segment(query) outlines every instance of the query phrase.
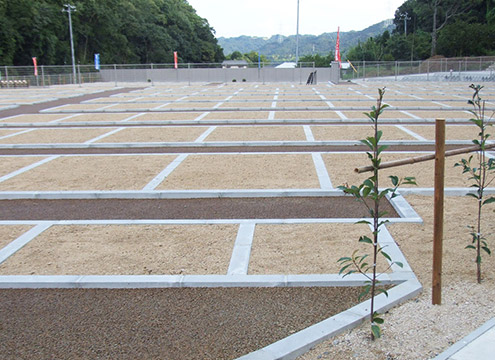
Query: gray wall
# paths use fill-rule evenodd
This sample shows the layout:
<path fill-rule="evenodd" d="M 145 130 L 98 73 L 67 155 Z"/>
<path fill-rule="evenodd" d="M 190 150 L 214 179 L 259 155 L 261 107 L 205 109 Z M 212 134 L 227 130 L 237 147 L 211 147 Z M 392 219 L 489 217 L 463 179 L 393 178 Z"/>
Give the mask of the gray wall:
<path fill-rule="evenodd" d="M 149 80 L 155 82 L 231 82 L 235 79 L 238 83 L 244 79 L 248 82 L 266 82 L 270 83 L 279 82 L 286 82 L 306 84 L 309 75 L 313 70 L 317 70 L 317 82 L 330 82 L 331 68 L 311 68 L 279 69 L 266 67 L 261 69 L 254 68 L 240 69 L 224 69 L 220 68 L 200 69 L 116 69 L 118 70 L 109 69 L 101 70 L 101 74 L 103 81 L 132 82 L 145 82 Z"/>

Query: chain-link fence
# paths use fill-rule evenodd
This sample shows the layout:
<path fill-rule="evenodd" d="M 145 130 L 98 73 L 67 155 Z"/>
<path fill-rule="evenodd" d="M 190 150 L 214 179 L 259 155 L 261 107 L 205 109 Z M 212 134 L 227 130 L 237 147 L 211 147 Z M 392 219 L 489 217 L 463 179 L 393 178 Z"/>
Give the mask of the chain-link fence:
<path fill-rule="evenodd" d="M 470 58 L 444 58 L 419 61 L 403 61 L 377 62 L 361 61 L 349 63 L 349 67 L 341 70 L 341 79 L 345 80 L 360 79 L 366 79 L 382 77 L 389 77 L 395 80 L 422 81 L 467 81 L 471 80 L 484 81 L 495 81 L 495 57 L 474 57 Z"/>
<path fill-rule="evenodd" d="M 240 61 L 238 62 L 210 63 L 191 63 L 169 64 L 124 64 L 102 65 L 97 71 L 93 65 L 64 66 L 38 66 L 36 76 L 34 66 L 0 66 L 0 83 L 2 87 L 31 86 L 43 86 L 100 82 L 145 82 L 149 83 L 160 82 L 281 82 L 306 83 L 311 74 L 321 82 L 331 81 L 329 67 L 316 68 L 314 63 L 300 63 L 296 66 L 292 63 L 248 63 Z M 495 57 L 479 57 L 475 58 L 443 58 L 434 60 L 378 62 L 358 61 L 342 67 L 340 77 L 342 81 L 357 79 L 387 78 L 395 80 L 420 81 L 495 81 Z"/>

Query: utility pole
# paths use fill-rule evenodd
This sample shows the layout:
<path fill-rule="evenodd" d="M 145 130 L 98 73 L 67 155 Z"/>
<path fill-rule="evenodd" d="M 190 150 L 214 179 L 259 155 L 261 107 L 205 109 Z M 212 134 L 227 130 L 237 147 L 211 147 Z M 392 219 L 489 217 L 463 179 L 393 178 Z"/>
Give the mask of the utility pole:
<path fill-rule="evenodd" d="M 297 22 L 296 39 L 296 67 L 299 59 L 299 0 L 297 0 Z"/>
<path fill-rule="evenodd" d="M 76 72 L 75 57 L 73 40 L 72 23 L 71 16 L 71 12 L 75 12 L 76 11 L 76 7 L 72 5 L 68 4 L 65 4 L 63 10 L 62 8 L 62 12 L 67 12 L 68 14 L 69 23 L 70 37 L 71 52 L 72 58 L 73 81 L 74 85 L 75 84 L 77 83 Z"/>
<path fill-rule="evenodd" d="M 400 19 L 403 19 L 404 21 L 404 35 L 407 36 L 407 20 L 411 20 L 411 18 L 409 17 L 407 12 L 400 14 Z"/>

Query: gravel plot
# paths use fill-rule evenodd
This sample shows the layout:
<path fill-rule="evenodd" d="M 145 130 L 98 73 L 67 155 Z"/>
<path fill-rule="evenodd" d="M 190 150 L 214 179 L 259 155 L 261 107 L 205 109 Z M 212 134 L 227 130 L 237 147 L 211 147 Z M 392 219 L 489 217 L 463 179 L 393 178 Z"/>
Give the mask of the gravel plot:
<path fill-rule="evenodd" d="M 190 155 L 155 189 L 160 190 L 183 189 L 251 189 L 320 188 L 320 186 L 311 156 L 307 154 L 242 154 L 236 155 L 223 154 L 219 155 Z"/>
<path fill-rule="evenodd" d="M 447 124 L 445 129 L 446 133 L 446 140 L 471 140 L 477 138 L 479 133 L 479 128 L 473 124 L 474 125 L 457 125 Z M 419 126 L 407 125 L 406 128 L 418 134 L 428 140 L 435 140 L 435 129 L 434 125 L 427 125 Z"/>
<path fill-rule="evenodd" d="M 305 141 L 306 139 L 302 126 L 290 126 L 286 125 L 284 126 L 227 126 L 217 127 L 204 141 Z"/>
<path fill-rule="evenodd" d="M 267 119 L 269 112 L 249 111 L 239 111 L 235 112 L 225 111 L 213 111 L 203 118 L 203 120 L 220 120 L 251 119 Z M 268 107 L 272 104 L 270 103 Z"/>
<path fill-rule="evenodd" d="M 28 166 L 46 158 L 41 156 L 23 156 L 19 157 L 18 156 L 14 157 L 0 157 L 1 164 L 0 171 L 0 176 L 4 176 L 22 168 Z"/>
<path fill-rule="evenodd" d="M 95 143 L 133 143 L 140 142 L 144 143 L 149 142 L 193 142 L 209 128 L 207 127 L 184 127 L 151 127 L 135 128 L 137 127 L 126 128 L 114 134 L 99 140 Z"/>
<path fill-rule="evenodd" d="M 312 126 L 311 129 L 314 135 L 315 140 L 319 141 L 330 140 L 340 140 L 344 139 L 349 140 L 360 140 L 367 137 L 372 129 L 371 125 L 367 126 L 351 126 L 347 125 L 345 126 L 336 125 L 332 126 Z M 391 125 L 384 125 L 379 128 L 383 131 L 382 140 L 386 141 L 391 140 L 415 140 L 413 137 L 395 126 Z"/>
<path fill-rule="evenodd" d="M 76 200 L 72 199 L 64 200 L 0 200 L 0 220 L 39 220 L 126 219 L 246 219 L 309 218 L 353 218 L 366 217 L 367 213 L 365 208 L 351 197 L 271 197 L 269 198 L 221 198 L 187 199 L 120 199 Z M 397 214 L 389 202 L 385 202 L 381 205 L 383 210 L 388 212 L 388 217 L 397 217 Z"/>
<path fill-rule="evenodd" d="M 0 265 L 0 275 L 120 275 L 135 275 L 218 274 L 223 275 L 227 273 L 234 243 L 236 238 L 238 225 L 74 225 L 68 226 L 54 225 L 31 241 Z"/>
<path fill-rule="evenodd" d="M 17 238 L 30 229 L 33 226 L 25 225 L 1 225 L 0 228 L 0 249 L 9 244 L 9 243 Z"/>
<path fill-rule="evenodd" d="M 205 288 L 184 289 L 109 290 L 0 290 L 0 316 L 2 320 L 0 335 L 0 351 L 3 359 L 168 359 L 172 360 L 195 359 L 233 359 L 267 345 L 339 312 L 355 303 L 359 290 L 352 288 Z"/>
<path fill-rule="evenodd" d="M 48 191 L 91 190 L 140 190 L 170 163 L 174 160 L 176 156 L 159 155 L 142 157 L 144 156 L 77 156 L 61 157 L 0 183 L 0 190 L 5 191 L 44 190 Z"/>
<path fill-rule="evenodd" d="M 68 129 L 66 128 L 60 129 L 38 129 L 4 139 L 0 139 L 0 143 L 5 144 L 35 144 L 58 143 L 83 143 L 106 133 L 114 129 L 115 128 L 83 128 L 85 129 L 75 128 Z"/>

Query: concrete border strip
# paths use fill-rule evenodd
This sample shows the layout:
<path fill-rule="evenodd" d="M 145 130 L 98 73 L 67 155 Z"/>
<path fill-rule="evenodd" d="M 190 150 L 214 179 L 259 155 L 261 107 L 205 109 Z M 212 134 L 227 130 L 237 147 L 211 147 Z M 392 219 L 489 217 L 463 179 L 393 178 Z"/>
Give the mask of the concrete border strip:
<path fill-rule="evenodd" d="M 153 108 L 150 109 L 152 110 L 158 110 L 163 108 L 171 104 L 169 103 L 164 103 L 166 104 L 162 104 Z"/>
<path fill-rule="evenodd" d="M 0 264 L 7 260 L 11 256 L 27 244 L 37 236 L 52 226 L 53 223 L 49 222 L 41 222 L 33 228 L 29 230 L 15 240 L 11 242 L 0 250 Z"/>
<path fill-rule="evenodd" d="M 420 141 L 428 141 L 427 139 L 401 125 L 395 125 L 395 127 L 403 131 L 416 139 Z"/>
<path fill-rule="evenodd" d="M 161 172 L 153 179 L 143 188 L 144 191 L 148 191 L 153 190 L 168 176 L 186 159 L 188 155 L 186 154 L 181 154 L 174 160 Z"/>
<path fill-rule="evenodd" d="M 436 101 L 430 101 L 433 103 L 437 105 L 439 105 L 446 108 L 452 108 L 452 106 L 444 104 L 440 102 Z"/>
<path fill-rule="evenodd" d="M 252 243 L 253 241 L 256 223 L 252 222 L 253 223 L 246 223 L 240 224 L 236 240 L 234 246 L 227 274 L 230 275 L 247 275 L 250 258 Z"/>
<path fill-rule="evenodd" d="M 262 359 L 266 360 L 277 359 L 281 359 L 285 360 L 294 359 L 303 354 L 315 345 L 321 342 L 353 328 L 367 320 L 369 316 L 369 301 L 366 301 L 345 311 L 331 317 L 296 333 L 263 348 L 238 358 L 237 360 L 255 360 Z M 375 307 L 376 311 L 382 313 L 397 305 L 406 301 L 418 295 L 422 289 L 421 285 L 416 281 L 410 280 L 394 287 L 388 291 L 388 299 L 383 293 L 375 297 Z"/>
<path fill-rule="evenodd" d="M 85 142 L 83 143 L 86 144 L 90 144 L 105 138 L 121 131 L 125 129 L 127 129 L 123 127 L 122 127 L 110 131 L 106 133 L 92 139 Z"/>
<path fill-rule="evenodd" d="M 19 131 L 15 133 L 10 134 L 2 136 L 0 136 L 0 140 L 9 138 L 26 133 L 32 132 L 33 131 L 37 129 L 27 129 L 25 130 Z"/>
<path fill-rule="evenodd" d="M 15 171 L 9 174 L 0 177 L 0 183 L 8 180 L 16 176 L 33 169 L 44 164 L 56 159 L 60 157 L 60 155 L 55 155 L 57 156 L 51 156 L 35 163 L 22 168 Z"/>
<path fill-rule="evenodd" d="M 120 122 L 127 122 L 131 120 L 133 120 L 146 114 L 147 113 L 139 113 L 137 114 L 136 114 L 126 118 L 127 119 L 125 119 Z"/>
<path fill-rule="evenodd" d="M 63 121 L 69 119 L 80 116 L 82 114 L 74 114 L 72 115 L 63 117 L 63 118 L 47 122 L 50 124 L 55 124 Z"/>
<path fill-rule="evenodd" d="M 210 112 L 205 112 L 203 113 L 194 119 L 194 121 L 201 121 L 202 119 L 210 114 Z"/>
<path fill-rule="evenodd" d="M 485 323 L 474 331 L 462 339 L 431 360 L 447 360 L 451 358 L 454 359 L 453 356 L 474 341 L 487 332 L 495 328 L 495 318 L 492 318 Z"/>
<path fill-rule="evenodd" d="M 101 111 L 112 108 L 113 107 L 120 105 L 119 103 L 112 103 L 112 104 L 101 107 L 95 110 L 100 111 Z M 73 104 L 76 105 L 78 104 Z"/>
<path fill-rule="evenodd" d="M 414 119 L 418 120 L 422 120 L 422 118 L 410 113 L 410 112 L 403 110 L 401 110 L 400 113 L 404 113 L 403 114 L 408 116 Z"/>
<path fill-rule="evenodd" d="M 206 131 L 197 138 L 194 142 L 196 143 L 200 143 L 204 142 L 204 140 L 218 127 L 216 126 L 210 126 Z"/>
<path fill-rule="evenodd" d="M 303 128 L 306 138 L 307 141 L 311 141 L 311 142 L 315 141 L 315 139 L 310 126 L 308 125 L 303 125 Z"/>
<path fill-rule="evenodd" d="M 321 189 L 328 190 L 332 190 L 333 186 L 325 164 L 321 155 L 321 153 L 311 153 L 314 164 L 320 185 Z"/>

